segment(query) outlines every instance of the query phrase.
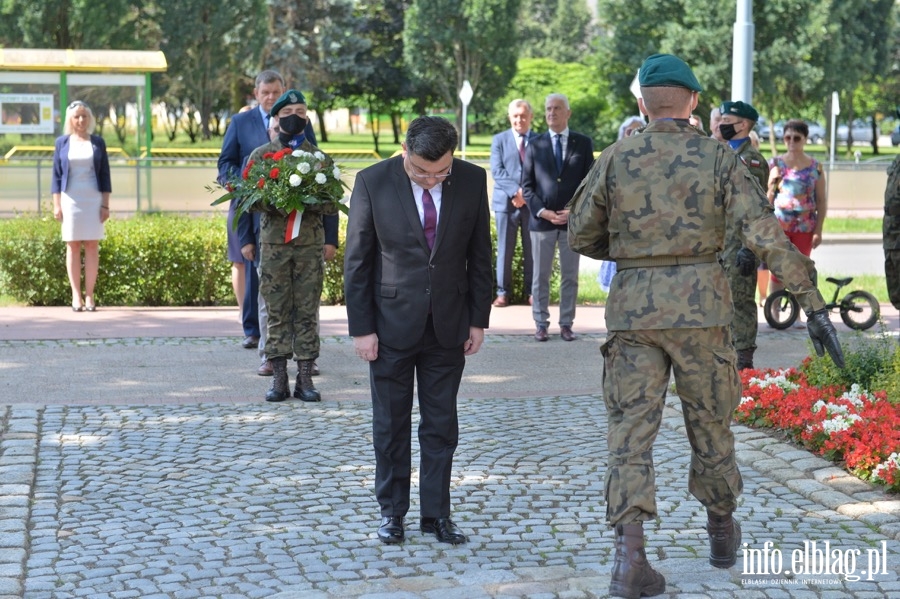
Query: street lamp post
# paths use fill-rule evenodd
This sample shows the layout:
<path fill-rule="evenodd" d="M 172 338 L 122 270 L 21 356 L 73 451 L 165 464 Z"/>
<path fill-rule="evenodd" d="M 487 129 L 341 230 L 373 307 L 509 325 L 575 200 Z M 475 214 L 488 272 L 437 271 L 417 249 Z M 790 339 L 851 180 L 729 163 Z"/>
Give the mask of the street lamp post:
<path fill-rule="evenodd" d="M 461 137 L 461 147 L 462 159 L 465 160 L 466 156 L 467 121 L 467 107 L 471 101 L 473 96 L 473 90 L 468 80 L 464 80 L 462 87 L 459 92 L 459 97 L 462 103 L 462 114 Z"/>

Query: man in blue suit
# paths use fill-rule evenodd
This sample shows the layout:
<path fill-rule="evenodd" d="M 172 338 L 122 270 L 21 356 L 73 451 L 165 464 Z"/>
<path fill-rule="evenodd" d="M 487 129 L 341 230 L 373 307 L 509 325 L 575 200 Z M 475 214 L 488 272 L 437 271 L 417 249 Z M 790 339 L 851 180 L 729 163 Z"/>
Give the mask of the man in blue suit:
<path fill-rule="evenodd" d="M 275 70 L 264 70 L 256 76 L 254 91 L 257 107 L 234 115 L 224 137 L 223 144 L 218 163 L 218 182 L 223 185 L 233 175 L 240 172 L 244 163 L 254 149 L 269 142 L 269 111 L 285 90 L 284 78 Z M 244 336 L 242 347 L 249 349 L 258 348 L 261 335 L 259 316 L 259 284 L 258 273 L 253 259 L 247 260 L 241 248 L 251 243 L 256 248 L 259 228 L 259 214 L 240 216 L 236 231 L 233 226 L 235 200 L 231 201 L 227 220 L 228 258 L 233 264 L 233 284 L 241 311 L 241 320 Z M 307 137 L 314 146 L 315 136 L 309 123 L 306 130 Z M 271 374 L 265 371 L 267 364 L 263 356 L 259 374 Z"/>
<path fill-rule="evenodd" d="M 569 248 L 567 234 L 569 212 L 565 207 L 588 172 L 593 162 L 593 144 L 589 137 L 569 130 L 568 123 L 572 111 L 564 94 L 550 94 L 545 101 L 545 116 L 549 131 L 533 139 L 527 149 L 523 167 L 522 190 L 531 213 L 530 232 L 534 259 L 533 294 L 533 315 L 536 326 L 535 340 L 548 341 L 550 281 L 556 248 L 558 244 L 561 277 L 559 314 L 560 336 L 565 342 L 577 339 L 572 330 L 578 290 L 579 255 Z"/>
<path fill-rule="evenodd" d="M 254 90 L 254 96 L 258 103 L 257 107 L 235 115 L 226 131 L 218 163 L 218 182 L 224 185 L 228 178 L 240 172 L 244 162 L 254 149 L 270 141 L 268 130 L 268 114 L 275 102 L 284 92 L 284 80 L 277 71 L 267 70 L 257 74 Z M 248 349 L 257 348 L 260 332 L 258 317 L 258 277 L 255 267 L 241 255 L 240 230 L 250 231 L 252 227 L 251 216 L 245 215 L 238 220 L 238 232 L 233 227 L 235 200 L 231 200 L 227 221 L 228 257 L 233 264 L 233 282 L 241 312 L 241 319 L 244 336 L 242 346 Z"/>
<path fill-rule="evenodd" d="M 497 232 L 497 258 L 496 262 L 497 296 L 492 305 L 497 308 L 509 306 L 509 294 L 512 284 L 512 266 L 517 237 L 521 236 L 524 265 L 524 281 L 531 300 L 532 269 L 533 259 L 528 225 L 530 214 L 522 193 L 521 182 L 522 168 L 527 146 L 534 133 L 530 131 L 533 114 L 532 107 L 526 100 L 516 99 L 509 104 L 508 113 L 511 128 L 495 135 L 492 141 L 490 160 L 491 171 L 494 181 L 492 200 Z"/>

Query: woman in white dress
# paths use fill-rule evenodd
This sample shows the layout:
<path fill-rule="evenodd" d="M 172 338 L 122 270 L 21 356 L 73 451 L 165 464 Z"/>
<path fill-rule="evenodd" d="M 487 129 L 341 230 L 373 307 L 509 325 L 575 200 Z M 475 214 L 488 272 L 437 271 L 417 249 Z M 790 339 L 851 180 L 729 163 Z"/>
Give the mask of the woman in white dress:
<path fill-rule="evenodd" d="M 94 289 L 99 267 L 99 240 L 104 239 L 104 223 L 110 216 L 109 204 L 111 189 L 109 161 L 104 140 L 100 137 L 92 134 L 96 121 L 90 108 L 84 102 L 74 101 L 67 108 L 63 135 L 56 140 L 51 190 L 53 199 L 55 219 L 62 222 L 62 238 L 67 244 L 66 262 L 72 293 L 72 309 L 77 312 L 95 310 Z M 82 247 L 84 251 L 84 301 L 81 294 L 82 261 L 81 256 Z"/>

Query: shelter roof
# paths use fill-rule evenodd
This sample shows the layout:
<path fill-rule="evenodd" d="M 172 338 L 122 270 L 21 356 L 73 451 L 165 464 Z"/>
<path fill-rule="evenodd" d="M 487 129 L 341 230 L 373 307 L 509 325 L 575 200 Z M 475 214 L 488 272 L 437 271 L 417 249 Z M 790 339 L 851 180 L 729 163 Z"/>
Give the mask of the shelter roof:
<path fill-rule="evenodd" d="M 167 70 L 167 61 L 162 51 L 96 50 L 0 48 L 0 71 L 52 71 L 108 73 L 134 73 L 163 72 Z"/>

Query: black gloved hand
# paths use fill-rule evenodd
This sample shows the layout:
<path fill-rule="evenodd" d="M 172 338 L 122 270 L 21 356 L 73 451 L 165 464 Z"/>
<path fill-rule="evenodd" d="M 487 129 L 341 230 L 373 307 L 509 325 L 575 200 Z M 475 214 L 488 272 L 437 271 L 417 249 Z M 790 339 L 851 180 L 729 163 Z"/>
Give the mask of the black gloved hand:
<path fill-rule="evenodd" d="M 817 354 L 821 358 L 827 350 L 831 358 L 839 368 L 844 368 L 845 363 L 843 353 L 834 327 L 829 318 L 828 311 L 823 309 L 807 314 L 807 329 Z"/>
<path fill-rule="evenodd" d="M 741 247 L 736 256 L 735 264 L 739 269 L 740 276 L 751 276 L 756 270 L 758 265 L 757 262 L 756 257 L 751 250 L 745 247 Z"/>

